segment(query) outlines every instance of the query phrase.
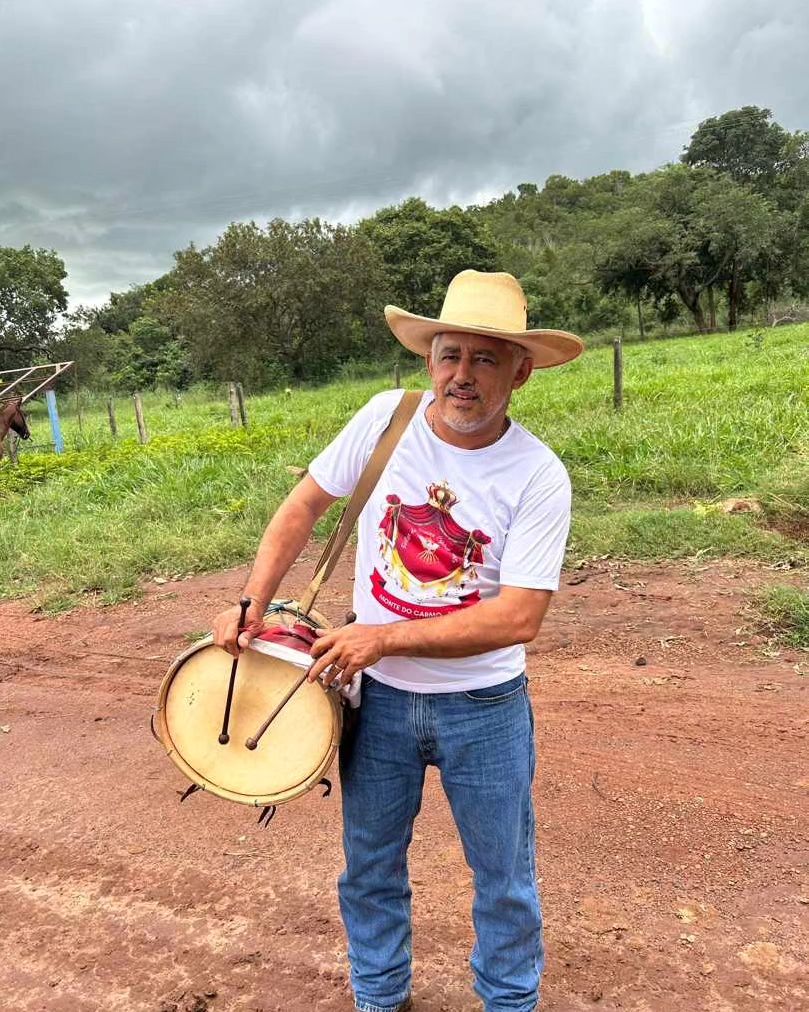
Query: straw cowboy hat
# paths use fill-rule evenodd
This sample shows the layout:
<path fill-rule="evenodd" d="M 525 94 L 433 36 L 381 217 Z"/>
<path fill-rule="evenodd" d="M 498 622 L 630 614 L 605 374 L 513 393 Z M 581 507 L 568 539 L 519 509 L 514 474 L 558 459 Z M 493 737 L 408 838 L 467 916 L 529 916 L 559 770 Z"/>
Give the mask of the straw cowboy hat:
<path fill-rule="evenodd" d="M 453 278 L 448 287 L 440 315 L 438 320 L 410 313 L 392 305 L 385 306 L 385 317 L 393 333 L 405 347 L 422 357 L 430 354 L 433 337 L 439 333 L 469 333 L 507 340 L 525 348 L 533 358 L 535 368 L 545 368 L 560 365 L 577 357 L 584 349 L 583 341 L 571 333 L 555 330 L 526 330 L 527 308 L 525 295 L 517 279 L 507 273 L 492 273 L 464 270 Z"/>

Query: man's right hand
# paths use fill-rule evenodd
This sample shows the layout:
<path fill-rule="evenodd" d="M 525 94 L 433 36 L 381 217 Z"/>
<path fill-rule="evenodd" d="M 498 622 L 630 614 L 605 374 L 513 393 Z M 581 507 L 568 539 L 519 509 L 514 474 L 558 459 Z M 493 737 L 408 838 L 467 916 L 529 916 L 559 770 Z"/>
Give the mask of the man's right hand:
<path fill-rule="evenodd" d="M 254 600 L 246 611 L 244 628 L 239 634 L 239 621 L 241 613 L 240 605 L 235 605 L 217 615 L 213 622 L 213 636 L 215 645 L 220 646 L 233 656 L 238 656 L 241 650 L 247 647 L 252 639 L 264 630 L 265 626 L 262 610 Z"/>

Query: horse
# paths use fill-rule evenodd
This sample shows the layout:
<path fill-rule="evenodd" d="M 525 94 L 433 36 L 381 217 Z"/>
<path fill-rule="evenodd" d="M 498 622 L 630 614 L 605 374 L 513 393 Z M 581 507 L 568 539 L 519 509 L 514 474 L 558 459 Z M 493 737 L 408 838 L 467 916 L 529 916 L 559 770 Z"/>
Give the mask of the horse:
<path fill-rule="evenodd" d="M 30 438 L 30 433 L 27 422 L 22 410 L 23 397 L 17 397 L 0 403 L 0 458 L 2 458 L 4 441 L 9 430 L 14 431 L 21 439 L 26 440 Z"/>

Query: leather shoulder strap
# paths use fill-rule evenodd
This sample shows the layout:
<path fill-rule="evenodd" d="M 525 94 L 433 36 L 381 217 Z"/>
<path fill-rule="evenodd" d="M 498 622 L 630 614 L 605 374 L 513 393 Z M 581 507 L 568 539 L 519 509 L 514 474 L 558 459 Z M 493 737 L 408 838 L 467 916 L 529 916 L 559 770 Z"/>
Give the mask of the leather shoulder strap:
<path fill-rule="evenodd" d="M 371 455 L 344 510 L 327 543 L 316 566 L 313 578 L 300 600 L 300 611 L 306 615 L 310 611 L 323 582 L 329 578 L 349 538 L 351 531 L 374 489 L 397 444 L 413 417 L 422 398 L 423 391 L 406 391 L 402 397 Z"/>

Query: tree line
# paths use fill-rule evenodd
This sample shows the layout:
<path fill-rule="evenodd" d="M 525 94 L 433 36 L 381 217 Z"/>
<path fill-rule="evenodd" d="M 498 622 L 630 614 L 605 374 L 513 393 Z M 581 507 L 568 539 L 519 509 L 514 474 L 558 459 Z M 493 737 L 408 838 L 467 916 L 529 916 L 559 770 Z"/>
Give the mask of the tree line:
<path fill-rule="evenodd" d="M 672 326 L 708 333 L 722 326 L 733 330 L 745 315 L 764 312 L 776 302 L 809 299 L 809 132 L 789 132 L 773 121 L 771 111 L 750 106 L 701 122 L 678 162 L 638 176 L 618 170 L 581 181 L 554 174 L 541 186 L 527 182 L 486 205 L 434 209 L 415 196 L 346 228 L 314 218 L 300 222 L 232 223 L 211 246 L 178 250 L 172 270 L 154 281 L 111 296 L 104 306 L 80 309 L 56 324 L 66 305 L 64 264 L 53 251 L 0 249 L 0 369 L 53 359 L 74 359 L 84 383 L 125 391 L 163 385 L 181 388 L 195 381 L 239 379 L 253 389 L 328 379 L 358 363 L 381 364 L 397 353 L 380 312 L 383 304 L 394 303 L 424 315 L 437 316 L 448 280 L 461 269 L 507 270 L 520 278 L 528 298 L 529 324 L 590 333 L 619 326 L 634 327 L 642 337 Z"/>

